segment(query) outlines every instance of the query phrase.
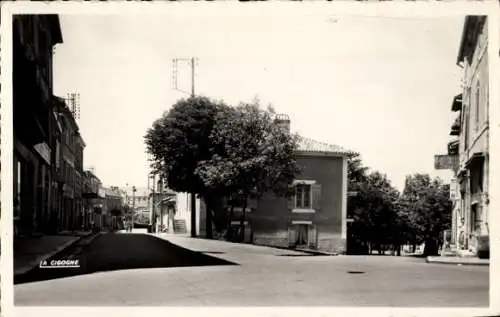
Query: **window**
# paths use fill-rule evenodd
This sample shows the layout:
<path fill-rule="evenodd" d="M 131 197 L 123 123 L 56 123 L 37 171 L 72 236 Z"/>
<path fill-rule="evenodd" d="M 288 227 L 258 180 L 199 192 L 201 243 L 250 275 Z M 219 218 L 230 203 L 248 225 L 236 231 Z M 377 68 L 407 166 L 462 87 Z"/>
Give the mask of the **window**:
<path fill-rule="evenodd" d="M 20 198 L 21 193 L 21 189 L 22 179 L 21 181 L 22 173 L 22 165 L 20 161 L 17 161 L 17 194 Z"/>
<path fill-rule="evenodd" d="M 311 206 L 312 186 L 309 184 L 297 184 L 295 188 L 295 208 L 308 209 L 309 209 L 313 206 Z"/>
<path fill-rule="evenodd" d="M 469 120 L 470 114 L 469 107 L 465 107 L 464 110 L 464 151 L 467 151 L 468 147 L 469 139 Z"/>
<path fill-rule="evenodd" d="M 475 99 L 475 129 L 476 133 L 479 129 L 480 121 L 480 82 L 478 81 L 476 86 Z"/>
<path fill-rule="evenodd" d="M 56 169 L 59 169 L 60 167 L 60 145 L 59 141 L 56 141 L 56 163 L 55 161 L 56 165 Z"/>

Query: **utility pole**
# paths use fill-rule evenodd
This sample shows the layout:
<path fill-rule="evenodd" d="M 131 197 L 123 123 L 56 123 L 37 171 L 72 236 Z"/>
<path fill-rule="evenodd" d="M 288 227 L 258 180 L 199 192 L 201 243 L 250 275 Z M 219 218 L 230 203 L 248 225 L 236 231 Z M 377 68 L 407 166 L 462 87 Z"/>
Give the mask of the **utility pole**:
<path fill-rule="evenodd" d="M 174 89 L 183 92 L 187 92 L 179 89 L 177 81 L 177 65 L 178 61 L 189 61 L 191 68 L 191 97 L 194 98 L 195 96 L 195 68 L 196 58 L 193 57 L 189 59 L 185 59 L 175 58 L 173 61 L 173 65 L 174 69 L 173 74 L 174 82 Z M 194 193 L 191 193 L 191 237 L 196 237 L 196 197 Z"/>
<path fill-rule="evenodd" d="M 133 197 L 132 198 L 132 233 L 134 228 L 135 208 L 135 196 L 136 188 L 134 185 L 132 188 Z"/>
<path fill-rule="evenodd" d="M 155 205 L 155 194 L 156 196 L 155 189 L 156 185 L 155 184 L 155 174 L 153 174 L 152 177 L 152 199 L 151 203 L 152 221 L 151 219 L 152 227 L 152 232 L 155 233 L 156 233 L 156 224 Z"/>

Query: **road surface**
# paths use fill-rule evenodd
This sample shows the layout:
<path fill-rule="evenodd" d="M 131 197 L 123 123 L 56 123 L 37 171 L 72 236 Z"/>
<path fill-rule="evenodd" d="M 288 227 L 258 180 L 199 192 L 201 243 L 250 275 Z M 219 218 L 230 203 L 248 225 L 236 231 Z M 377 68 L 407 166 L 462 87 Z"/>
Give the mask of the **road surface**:
<path fill-rule="evenodd" d="M 116 234 L 100 237 L 81 253 L 89 271 L 114 270 L 15 285 L 15 305 L 28 306 L 116 306 L 127 305 L 150 306 L 383 306 L 410 307 L 488 307 L 489 266 L 462 266 L 425 263 L 424 259 L 384 256 L 313 256 L 285 250 L 199 239 L 183 238 L 166 235 L 162 237 L 176 244 L 171 244 L 146 234 Z M 183 250 L 174 245 L 184 246 L 192 251 Z"/>

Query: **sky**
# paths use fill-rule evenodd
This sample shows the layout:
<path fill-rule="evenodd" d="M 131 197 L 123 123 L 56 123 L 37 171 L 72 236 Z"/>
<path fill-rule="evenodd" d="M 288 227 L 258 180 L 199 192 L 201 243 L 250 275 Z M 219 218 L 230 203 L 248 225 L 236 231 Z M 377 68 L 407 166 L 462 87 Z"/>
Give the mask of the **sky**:
<path fill-rule="evenodd" d="M 64 43 L 56 46 L 54 60 L 54 93 L 63 97 L 70 92 L 79 92 L 81 105 L 80 130 L 85 141 L 84 166 L 93 168 L 105 185 L 126 185 L 147 186 L 148 167 L 144 136 L 148 128 L 179 99 L 189 95 L 172 89 L 172 58 L 196 58 L 195 93 L 215 99 L 222 99 L 232 105 L 258 97 L 264 105 L 271 103 L 278 112 L 288 114 L 291 119 L 291 130 L 306 137 L 352 149 L 360 153 L 365 166 L 384 173 L 399 190 L 403 189 L 405 176 L 414 173 L 427 173 L 449 179 L 451 172 L 434 170 L 434 154 L 446 154 L 450 128 L 456 114 L 451 111 L 452 97 L 459 93 L 462 71 L 456 64 L 464 18 L 460 16 L 425 18 L 372 17 L 359 15 L 283 14 L 244 14 L 220 15 L 201 12 L 190 20 L 178 15 L 64 15 L 60 16 Z M 179 88 L 190 91 L 190 71 L 187 64 L 179 62 Z"/>

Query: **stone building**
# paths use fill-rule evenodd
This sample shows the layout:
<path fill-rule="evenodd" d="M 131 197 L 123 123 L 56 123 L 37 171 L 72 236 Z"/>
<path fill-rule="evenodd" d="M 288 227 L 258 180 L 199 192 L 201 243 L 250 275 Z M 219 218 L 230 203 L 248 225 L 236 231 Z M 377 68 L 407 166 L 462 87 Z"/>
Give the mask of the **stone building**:
<path fill-rule="evenodd" d="M 17 207 L 14 217 L 15 224 L 20 234 L 29 234 L 50 231 L 50 221 L 57 216 L 50 214 L 56 211 L 52 207 L 56 183 L 53 179 L 52 170 L 54 146 L 52 128 L 56 121 L 53 115 L 53 72 L 52 67 L 54 46 L 62 42 L 62 34 L 58 16 L 53 14 L 47 15 L 14 15 L 12 23 L 13 31 L 13 141 L 14 145 L 13 166 L 14 202 Z"/>
<path fill-rule="evenodd" d="M 326 252 L 341 253 L 346 252 L 347 242 L 347 188 L 348 182 L 347 175 L 348 159 L 358 154 L 336 145 L 328 144 L 305 138 L 300 138 L 298 150 L 296 154 L 298 164 L 302 169 L 302 173 L 294 181 L 295 195 L 289 198 L 281 198 L 270 193 L 257 200 L 249 200 L 245 212 L 244 241 L 250 243 L 273 246 L 311 249 L 315 249 Z M 231 223 L 234 227 L 232 231 L 241 230 L 240 223 L 242 207 L 234 208 Z M 199 221 L 200 235 L 205 235 L 206 209 L 205 205 L 201 203 Z M 287 116 L 279 116 L 276 123 L 284 126 L 289 132 L 290 126 L 290 121 Z"/>
<path fill-rule="evenodd" d="M 451 134 L 456 134 L 459 138 L 449 145 L 449 151 L 458 152 L 458 165 L 456 170 L 457 196 L 457 201 L 453 216 L 453 239 L 460 253 L 476 254 L 479 240 L 489 235 L 489 208 L 489 117 L 489 91 L 490 87 L 488 57 L 488 25 L 486 16 L 466 16 L 458 55 L 457 63 L 463 70 L 463 91 L 454 99 L 452 109 L 458 112 L 457 119 L 452 128 Z"/>
<path fill-rule="evenodd" d="M 85 144 L 80 134 L 75 112 L 74 109 L 70 109 L 65 99 L 58 97 L 54 97 L 57 102 L 57 108 L 58 122 L 61 129 L 56 151 L 58 156 L 57 161 L 60 165 L 60 182 L 61 200 L 60 225 L 63 229 L 74 230 L 79 230 L 83 228 L 84 209 L 82 196 L 83 186 L 83 153 Z"/>
<path fill-rule="evenodd" d="M 96 176 L 93 170 L 86 170 L 83 174 L 83 186 L 82 195 L 84 207 L 84 216 L 83 223 L 85 229 L 91 229 L 93 223 L 97 228 L 102 228 L 104 224 L 103 218 L 105 217 L 104 202 L 106 196 L 104 191 L 102 187 L 102 183 L 100 179 Z"/>

